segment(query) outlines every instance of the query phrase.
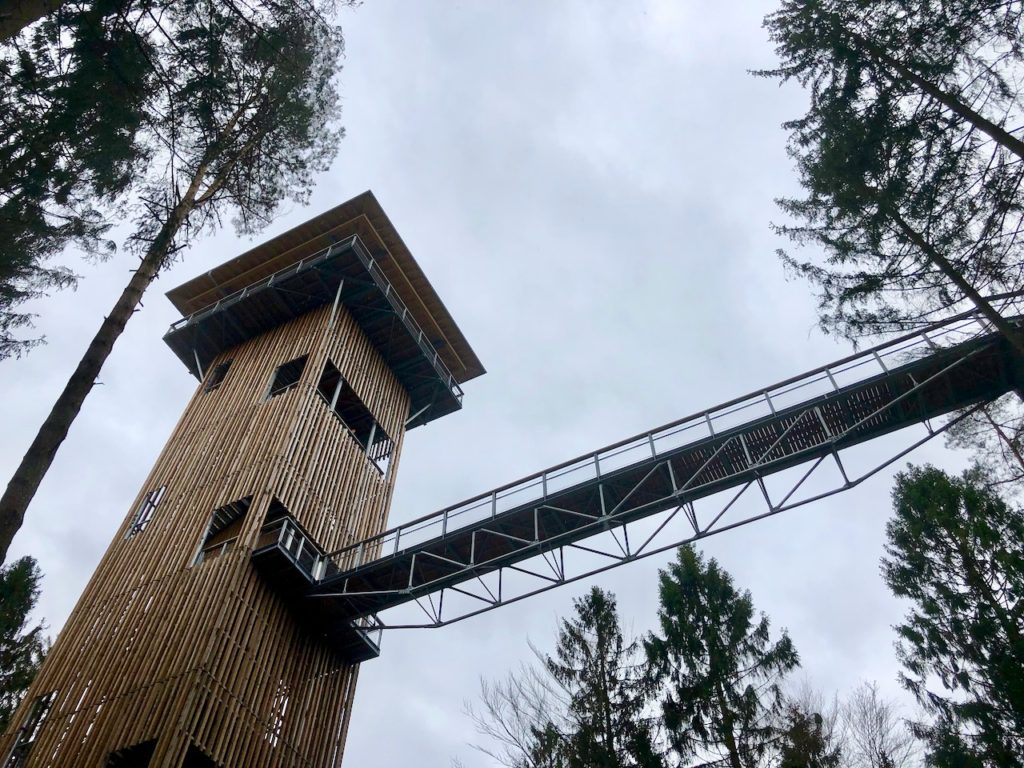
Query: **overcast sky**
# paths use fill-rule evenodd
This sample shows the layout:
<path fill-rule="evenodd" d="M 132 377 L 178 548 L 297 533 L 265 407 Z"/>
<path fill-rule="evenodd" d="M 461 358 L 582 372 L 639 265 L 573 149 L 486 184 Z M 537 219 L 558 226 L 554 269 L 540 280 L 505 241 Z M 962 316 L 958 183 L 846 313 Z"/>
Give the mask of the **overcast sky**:
<path fill-rule="evenodd" d="M 489 371 L 467 386 L 464 410 L 408 434 L 390 521 L 405 521 L 587 451 L 846 355 L 851 347 L 816 331 L 813 299 L 806 284 L 787 278 L 773 252 L 781 245 L 768 226 L 779 217 L 772 198 L 796 192 L 780 122 L 803 114 L 805 94 L 747 74 L 775 62 L 760 22 L 773 3 L 655 2 L 407 2 L 375 0 L 344 16 L 347 56 L 341 77 L 347 133 L 333 168 L 319 179 L 309 208 L 289 207 L 265 234 L 271 236 L 367 189 L 372 189 Z M 176 314 L 162 293 L 250 246 L 227 231 L 199 243 L 155 285 L 117 346 L 30 510 L 11 555 L 33 554 L 46 574 L 39 611 L 59 631 L 196 385 L 160 338 Z M 703 550 L 720 560 L 778 628 L 788 628 L 814 685 L 843 693 L 865 678 L 898 697 L 892 626 L 904 612 L 877 576 L 891 483 L 887 473 L 846 494 L 704 542 Z M 616 593 L 623 621 L 637 633 L 654 627 L 657 571 L 667 554 L 438 630 L 395 631 L 384 637 L 382 656 L 362 668 L 345 765 L 446 765 L 457 756 L 469 767 L 491 764 L 466 744 L 476 739 L 462 703 L 477 696 L 479 676 L 496 678 L 530 657 L 527 640 L 550 650 L 557 620 L 593 582 Z M 0 363 L 5 428 L 0 463 L 5 483 L 121 285 L 131 264 L 124 256 L 98 266 L 75 265 L 86 276 L 78 291 L 59 294 L 36 305 L 49 344 L 22 360 Z M 965 459 L 932 443 L 913 458 L 956 469 Z"/>

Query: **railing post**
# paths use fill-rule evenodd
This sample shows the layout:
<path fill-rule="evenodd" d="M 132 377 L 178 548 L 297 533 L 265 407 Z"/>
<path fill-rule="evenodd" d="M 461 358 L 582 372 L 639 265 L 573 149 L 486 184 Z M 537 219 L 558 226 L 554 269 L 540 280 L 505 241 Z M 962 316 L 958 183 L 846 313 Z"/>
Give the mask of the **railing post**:
<path fill-rule="evenodd" d="M 835 391 L 838 392 L 840 388 L 833 376 L 833 375 L 830 369 L 826 367 L 825 372 Z"/>
<path fill-rule="evenodd" d="M 875 359 L 878 363 L 883 371 L 883 372 L 888 373 L 889 371 L 883 360 L 876 350 L 872 350 L 872 353 Z"/>

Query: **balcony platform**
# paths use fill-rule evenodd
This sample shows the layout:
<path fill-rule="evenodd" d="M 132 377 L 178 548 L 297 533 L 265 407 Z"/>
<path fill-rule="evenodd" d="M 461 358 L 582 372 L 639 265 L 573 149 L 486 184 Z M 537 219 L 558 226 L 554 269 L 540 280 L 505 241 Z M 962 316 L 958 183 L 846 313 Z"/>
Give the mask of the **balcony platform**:
<path fill-rule="evenodd" d="M 283 597 L 299 621 L 342 656 L 346 662 L 356 664 L 378 657 L 381 631 L 373 618 L 353 618 L 332 601 L 326 601 L 308 596 L 326 561 L 323 554 L 296 522 L 290 517 L 265 525 L 251 557 L 253 565 L 267 583 Z"/>

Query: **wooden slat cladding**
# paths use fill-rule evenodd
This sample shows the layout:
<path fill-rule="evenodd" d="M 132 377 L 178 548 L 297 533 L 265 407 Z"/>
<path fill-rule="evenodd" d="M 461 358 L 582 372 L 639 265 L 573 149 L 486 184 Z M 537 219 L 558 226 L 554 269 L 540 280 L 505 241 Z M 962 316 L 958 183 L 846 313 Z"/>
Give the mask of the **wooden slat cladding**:
<path fill-rule="evenodd" d="M 35 698 L 55 690 L 57 694 L 25 764 L 31 766 L 101 766 L 111 752 L 156 739 L 151 765 L 178 767 L 191 745 L 222 766 L 326 766 L 340 763 L 358 669 L 297 622 L 284 600 L 255 572 L 249 557 L 273 498 L 277 499 L 327 552 L 384 530 L 409 407 L 408 396 L 345 309 L 326 306 L 309 313 L 223 354 L 213 365 L 232 360 L 226 376 L 217 388 L 207 392 L 200 384 L 128 513 L 0 744 L 6 757 Z M 389 470 L 381 474 L 317 392 L 319 376 L 330 359 L 395 443 Z M 192 565 L 215 509 L 252 496 L 236 539 L 198 565 Z M 276 367 L 304 355 L 308 357 L 298 384 L 280 395 L 265 399 Z M 137 511 L 151 490 L 167 486 L 145 528 L 129 536 Z"/>

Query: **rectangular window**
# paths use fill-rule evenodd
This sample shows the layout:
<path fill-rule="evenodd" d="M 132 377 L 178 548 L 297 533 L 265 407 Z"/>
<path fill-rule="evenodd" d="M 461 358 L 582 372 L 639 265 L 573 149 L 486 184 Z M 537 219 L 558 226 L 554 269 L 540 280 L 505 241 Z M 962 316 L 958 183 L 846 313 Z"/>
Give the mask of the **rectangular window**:
<path fill-rule="evenodd" d="M 207 377 L 204 387 L 204 392 L 208 393 L 217 389 L 223 381 L 234 359 L 230 359 L 214 367 Z"/>
<path fill-rule="evenodd" d="M 308 356 L 302 356 L 279 366 L 274 372 L 267 395 L 267 400 L 287 391 L 292 388 L 297 386 L 304 371 Z"/>
<path fill-rule="evenodd" d="M 33 701 L 26 717 L 18 733 L 7 759 L 4 764 L 5 768 L 17 768 L 27 764 L 30 751 L 38 737 L 56 697 L 56 689 L 40 696 Z"/>
<path fill-rule="evenodd" d="M 227 504 L 214 510 L 209 524 L 192 565 L 198 565 L 208 560 L 215 559 L 233 548 L 239 534 L 244 519 L 252 500 L 251 496 Z"/>
<path fill-rule="evenodd" d="M 382 474 L 386 473 L 394 445 L 393 442 L 333 363 L 327 361 L 316 390 L 368 457 L 372 463 Z"/>
<path fill-rule="evenodd" d="M 125 539 L 129 539 L 145 530 L 151 520 L 156 509 L 162 500 L 166 489 L 166 485 L 162 485 L 146 494 L 137 510 L 125 535 Z"/>

